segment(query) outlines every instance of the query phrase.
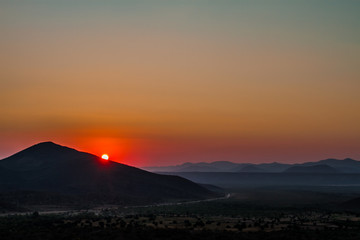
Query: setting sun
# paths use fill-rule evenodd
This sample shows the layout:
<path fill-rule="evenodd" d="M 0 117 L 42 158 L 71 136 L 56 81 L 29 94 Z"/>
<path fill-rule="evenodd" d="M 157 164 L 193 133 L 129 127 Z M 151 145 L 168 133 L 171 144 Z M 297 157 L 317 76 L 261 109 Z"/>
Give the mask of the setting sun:
<path fill-rule="evenodd" d="M 109 156 L 107 154 L 103 154 L 101 157 L 102 159 L 107 160 L 109 159 Z"/>

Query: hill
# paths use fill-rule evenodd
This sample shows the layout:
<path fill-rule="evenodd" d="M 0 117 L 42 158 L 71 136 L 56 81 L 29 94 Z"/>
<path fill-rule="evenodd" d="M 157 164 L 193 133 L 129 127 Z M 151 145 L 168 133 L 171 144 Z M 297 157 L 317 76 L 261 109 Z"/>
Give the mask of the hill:
<path fill-rule="evenodd" d="M 133 204 L 150 203 L 173 200 L 201 199 L 212 197 L 216 194 L 190 181 L 178 176 L 163 175 L 152 173 L 130 166 L 110 161 L 106 161 L 94 155 L 88 153 L 82 152 L 50 142 L 43 142 L 30 147 L 7 158 L 0 161 L 0 194 L 4 195 L 16 192 L 38 193 L 45 198 L 51 196 L 62 196 L 71 197 L 75 196 L 83 201 L 114 203 L 119 204 Z"/>

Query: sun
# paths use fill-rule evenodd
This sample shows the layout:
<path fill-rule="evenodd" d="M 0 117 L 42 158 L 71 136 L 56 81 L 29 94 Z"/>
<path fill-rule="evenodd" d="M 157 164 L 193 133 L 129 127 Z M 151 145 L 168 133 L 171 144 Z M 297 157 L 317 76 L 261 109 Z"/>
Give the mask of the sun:
<path fill-rule="evenodd" d="M 107 154 L 103 154 L 101 157 L 102 159 L 107 160 L 109 159 L 109 156 Z"/>

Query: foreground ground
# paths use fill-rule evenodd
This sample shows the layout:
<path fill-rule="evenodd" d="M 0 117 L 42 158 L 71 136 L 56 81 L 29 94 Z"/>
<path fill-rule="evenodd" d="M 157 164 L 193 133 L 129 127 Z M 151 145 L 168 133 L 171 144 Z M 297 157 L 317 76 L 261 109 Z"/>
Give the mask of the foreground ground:
<path fill-rule="evenodd" d="M 309 213 L 301 216 L 293 215 L 284 215 L 279 218 L 255 217 L 208 217 L 193 215 L 189 216 L 169 215 L 129 215 L 122 217 L 109 217 L 90 215 L 65 216 L 55 215 L 40 216 L 36 213 L 26 216 L 19 216 L 1 217 L 0 222 L 1 239 L 25 239 L 29 240 L 36 239 L 312 239 L 316 240 L 327 239 L 360 239 L 360 225 L 359 216 L 343 213 L 322 215 L 318 213 Z"/>
<path fill-rule="evenodd" d="M 65 211 L 52 213 L 35 211 L 31 213 L 9 215 L 5 213 L 0 218 L 0 233 L 1 239 L 144 239 L 283 239 L 337 239 L 341 240 L 354 239 L 360 239 L 360 212 L 356 209 L 345 209 L 343 203 L 352 198 L 358 196 L 358 189 L 333 188 L 329 189 L 300 189 L 264 188 L 252 189 L 238 189 L 228 198 L 213 201 L 184 203 L 180 204 L 144 206 L 140 207 L 107 207 L 77 211 Z"/>

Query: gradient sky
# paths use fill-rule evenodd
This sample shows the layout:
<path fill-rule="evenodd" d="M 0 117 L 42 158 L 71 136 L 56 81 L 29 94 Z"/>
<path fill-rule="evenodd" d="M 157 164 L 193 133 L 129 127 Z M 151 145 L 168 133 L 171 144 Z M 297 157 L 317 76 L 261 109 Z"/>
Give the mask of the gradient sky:
<path fill-rule="evenodd" d="M 299 162 L 319 160 L 327 158 L 360 158 L 360 1 L 346 0 L 337 1 L 289 0 L 278 1 L 204 0 L 171 1 L 161 0 L 126 1 L 64 0 L 0 0 L 0 159 L 36 143 L 48 140 L 99 155 L 107 152 L 112 160 L 136 166 L 171 165 L 184 162 L 217 161 L 224 160 L 238 162 Z"/>

